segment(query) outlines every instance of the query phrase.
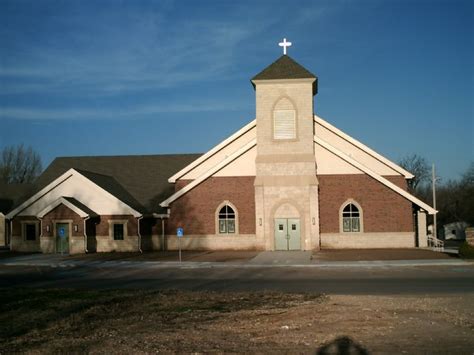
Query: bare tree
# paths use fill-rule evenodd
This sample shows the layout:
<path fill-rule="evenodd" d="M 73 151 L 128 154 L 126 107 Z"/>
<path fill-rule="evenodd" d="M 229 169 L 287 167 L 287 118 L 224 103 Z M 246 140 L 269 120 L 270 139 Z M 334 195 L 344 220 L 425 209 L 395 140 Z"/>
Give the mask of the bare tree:
<path fill-rule="evenodd" d="M 0 154 L 0 181 L 7 184 L 16 183 L 32 183 L 42 171 L 42 163 L 39 154 L 30 147 L 26 147 L 22 144 L 17 146 L 8 146 L 2 149 Z"/>
<path fill-rule="evenodd" d="M 406 170 L 412 173 L 415 177 L 408 181 L 408 187 L 410 192 L 414 193 L 421 182 L 422 183 L 429 181 L 430 177 L 430 167 L 425 158 L 420 156 L 416 154 L 411 154 L 401 159 L 398 164 Z"/>

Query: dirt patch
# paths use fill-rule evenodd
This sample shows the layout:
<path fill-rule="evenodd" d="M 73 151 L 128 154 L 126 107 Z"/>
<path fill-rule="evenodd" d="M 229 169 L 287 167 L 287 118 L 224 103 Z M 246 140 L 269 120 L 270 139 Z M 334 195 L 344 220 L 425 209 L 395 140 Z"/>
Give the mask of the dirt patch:
<path fill-rule="evenodd" d="M 451 259 L 457 257 L 456 255 L 443 253 L 420 249 L 330 249 L 328 250 L 324 250 L 318 251 L 313 254 L 313 260 L 328 261 L 363 261 L 386 260 L 417 260 L 440 259 Z"/>
<path fill-rule="evenodd" d="M 323 296 L 315 294 L 290 294 L 270 292 L 248 292 L 234 293 L 167 291 L 110 291 L 46 290 L 5 289 L 0 291 L 0 329 L 1 353 L 20 352 L 50 353 L 55 352 L 135 353 L 142 352 L 208 352 L 267 353 L 271 352 L 312 353 L 369 353 L 373 352 L 404 353 L 471 353 L 474 348 L 474 304 L 472 296 L 426 297 L 363 296 Z"/>

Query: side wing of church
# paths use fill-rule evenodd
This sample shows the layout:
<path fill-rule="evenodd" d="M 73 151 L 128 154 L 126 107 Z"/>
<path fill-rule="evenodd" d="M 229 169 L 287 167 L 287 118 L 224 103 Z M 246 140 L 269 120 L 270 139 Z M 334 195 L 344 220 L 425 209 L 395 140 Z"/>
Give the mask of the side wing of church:
<path fill-rule="evenodd" d="M 41 176 L 34 191 L 5 214 L 6 239 L 12 250 L 54 253 L 78 253 L 116 251 L 172 250 L 177 248 L 176 230 L 183 227 L 184 235 L 180 245 L 186 249 L 229 250 L 318 250 L 322 248 L 406 248 L 427 246 L 426 214 L 436 214 L 434 209 L 407 192 L 407 182 L 413 175 L 314 114 L 313 98 L 317 93 L 317 77 L 285 54 L 250 80 L 256 92 L 256 118 L 238 131 L 203 155 L 171 155 L 104 157 L 73 157 L 57 158 Z"/>
<path fill-rule="evenodd" d="M 316 250 L 322 248 L 398 248 L 426 246 L 426 213 L 437 213 L 432 208 L 407 192 L 407 182 L 413 175 L 338 129 L 314 113 L 313 97 L 317 92 L 317 77 L 286 55 L 284 55 L 252 79 L 256 94 L 256 119 L 170 178 L 169 182 L 175 184 L 175 193 L 160 204 L 170 211 L 167 233 L 171 236 L 178 227 L 183 227 L 187 235 L 184 241 L 187 248 L 214 249 L 303 250 Z M 169 246 L 174 247 L 172 237 Z"/>

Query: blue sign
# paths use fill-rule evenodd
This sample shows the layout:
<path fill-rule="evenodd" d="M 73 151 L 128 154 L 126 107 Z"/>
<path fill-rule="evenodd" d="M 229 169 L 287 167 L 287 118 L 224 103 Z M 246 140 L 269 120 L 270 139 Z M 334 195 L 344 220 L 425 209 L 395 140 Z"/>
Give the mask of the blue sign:
<path fill-rule="evenodd" d="M 65 235 L 65 229 L 64 228 L 60 228 L 59 231 L 59 235 L 60 237 L 64 237 Z"/>
<path fill-rule="evenodd" d="M 177 237 L 179 238 L 183 237 L 184 233 L 184 232 L 183 228 L 179 227 L 178 229 L 177 227 Z"/>

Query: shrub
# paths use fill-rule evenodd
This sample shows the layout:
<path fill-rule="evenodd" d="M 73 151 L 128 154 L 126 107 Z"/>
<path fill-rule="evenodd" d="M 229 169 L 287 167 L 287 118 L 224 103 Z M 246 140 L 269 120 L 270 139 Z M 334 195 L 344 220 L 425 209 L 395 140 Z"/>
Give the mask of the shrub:
<path fill-rule="evenodd" d="M 461 246 L 459 250 L 459 254 L 461 258 L 463 258 L 474 259 L 474 247 L 470 245 L 469 245 L 467 241 L 465 241 Z"/>

